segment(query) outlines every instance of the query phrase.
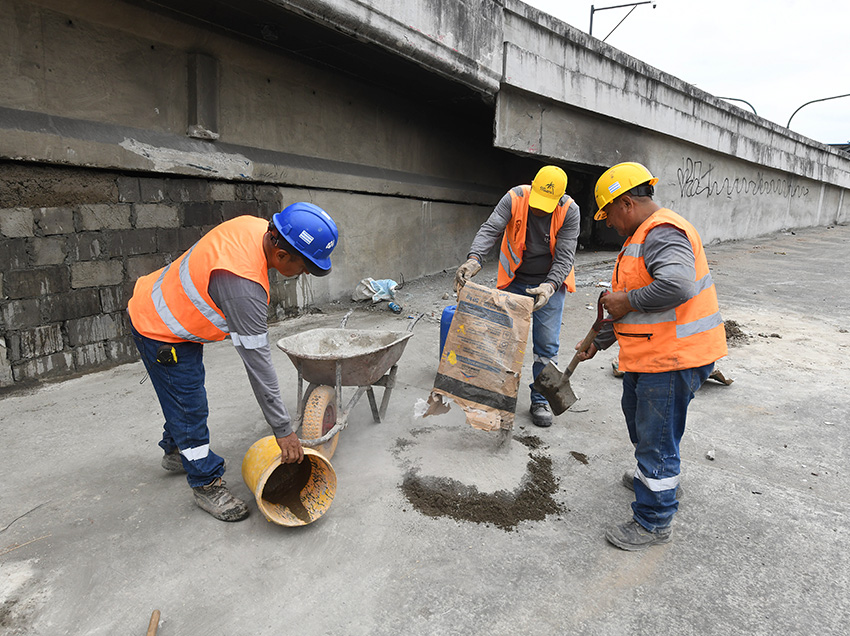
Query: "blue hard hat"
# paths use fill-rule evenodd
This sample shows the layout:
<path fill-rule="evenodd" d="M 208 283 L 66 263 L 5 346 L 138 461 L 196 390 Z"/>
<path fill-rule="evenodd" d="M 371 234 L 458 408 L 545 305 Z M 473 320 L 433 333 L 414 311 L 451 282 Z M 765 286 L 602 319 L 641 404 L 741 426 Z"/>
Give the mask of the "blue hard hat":
<path fill-rule="evenodd" d="M 302 256 L 307 270 L 315 276 L 326 276 L 331 270 L 330 254 L 338 242 L 338 229 L 332 218 L 320 207 L 308 202 L 298 202 L 290 205 L 272 217 L 272 224 L 285 243 L 284 249 L 290 247 Z"/>

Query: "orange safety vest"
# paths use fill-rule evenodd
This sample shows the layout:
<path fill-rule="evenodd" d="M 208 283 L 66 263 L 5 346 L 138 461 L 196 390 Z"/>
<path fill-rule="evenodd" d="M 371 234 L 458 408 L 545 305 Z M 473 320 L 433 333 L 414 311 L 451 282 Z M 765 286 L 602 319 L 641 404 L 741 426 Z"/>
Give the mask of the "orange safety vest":
<path fill-rule="evenodd" d="M 625 243 L 618 256 L 612 279 L 612 291 L 629 291 L 646 286 L 654 280 L 646 269 L 643 254 L 644 241 L 649 231 L 661 224 L 672 225 L 684 231 L 691 244 L 695 258 L 695 296 L 682 304 L 668 311 L 646 313 L 633 311 L 614 322 L 613 326 L 620 346 L 619 369 L 623 371 L 654 373 L 695 368 L 714 362 L 727 354 L 725 328 L 719 310 L 716 292 L 700 238 L 694 227 L 682 217 L 669 209 L 661 209 L 645 220 Z"/>
<path fill-rule="evenodd" d="M 531 189 L 530 185 L 522 185 L 511 189 L 510 193 L 512 201 L 511 218 L 504 232 L 500 251 L 497 282 L 497 288 L 502 289 L 507 287 L 515 277 L 515 272 L 521 264 L 525 248 L 526 233 L 528 213 L 528 202 Z M 550 249 L 553 259 L 555 254 L 556 236 L 563 224 L 572 199 L 568 196 L 566 202 L 556 207 L 551 215 L 550 234 Z M 564 282 L 569 292 L 575 292 L 575 271 L 572 267 Z"/>
<path fill-rule="evenodd" d="M 229 331 L 222 311 L 212 300 L 208 291 L 211 273 L 215 270 L 224 270 L 262 285 L 269 301 L 269 286 L 268 265 L 263 248 L 263 237 L 268 228 L 268 221 L 254 216 L 240 216 L 216 226 L 170 265 L 138 279 L 127 307 L 133 326 L 142 335 L 152 339 L 167 342 L 190 341 L 204 343 L 224 340 Z"/>

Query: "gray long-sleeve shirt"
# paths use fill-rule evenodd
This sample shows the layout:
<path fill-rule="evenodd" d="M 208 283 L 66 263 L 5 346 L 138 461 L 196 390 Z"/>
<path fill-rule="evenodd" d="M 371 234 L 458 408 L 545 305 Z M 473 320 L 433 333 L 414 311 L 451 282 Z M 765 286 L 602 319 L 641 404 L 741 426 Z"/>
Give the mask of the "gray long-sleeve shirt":
<path fill-rule="evenodd" d="M 695 255 L 686 234 L 674 226 L 665 224 L 657 226 L 648 232 L 644 241 L 643 252 L 644 262 L 647 270 L 654 280 L 648 285 L 627 292 L 630 304 L 638 311 L 648 313 L 665 311 L 678 306 L 693 297 L 695 289 Z M 594 340 L 597 349 L 607 349 L 616 339 L 611 323 L 606 324 Z"/>
<path fill-rule="evenodd" d="M 224 314 L 232 341 L 244 364 L 253 392 L 266 420 L 277 438 L 284 437 L 292 432 L 290 416 L 282 400 L 277 375 L 272 364 L 268 330 L 268 306 L 266 292 L 261 285 L 224 270 L 216 270 L 211 275 L 208 290 L 212 299 Z"/>
<path fill-rule="evenodd" d="M 579 234 L 580 212 L 574 201 L 569 206 L 563 225 L 557 232 L 554 259 L 550 249 L 550 236 L 551 216 L 539 217 L 529 211 L 526 232 L 526 246 L 521 265 L 516 271 L 515 281 L 530 285 L 537 285 L 543 282 L 549 282 L 558 290 L 573 267 L 577 240 Z M 501 199 L 488 219 L 482 224 L 471 245 L 469 253 L 483 262 L 485 256 L 501 238 L 511 218 L 512 200 L 509 191 Z M 566 194 L 558 204 L 564 204 L 567 198 Z"/>

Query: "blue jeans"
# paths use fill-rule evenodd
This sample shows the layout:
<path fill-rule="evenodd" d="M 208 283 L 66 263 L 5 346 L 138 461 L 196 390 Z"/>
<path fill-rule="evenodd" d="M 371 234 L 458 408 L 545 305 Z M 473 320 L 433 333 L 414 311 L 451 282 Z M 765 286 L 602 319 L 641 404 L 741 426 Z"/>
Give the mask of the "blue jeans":
<path fill-rule="evenodd" d="M 559 350 L 559 340 L 566 294 L 566 287 L 562 284 L 557 291 L 551 296 L 547 304 L 532 314 L 532 339 L 534 359 L 532 369 L 533 380 L 539 374 L 550 360 L 556 363 Z M 504 289 L 504 291 L 534 298 L 525 290 L 537 286 L 514 281 Z M 534 389 L 530 383 L 532 404 L 539 403 L 547 403 L 546 398 Z"/>
<path fill-rule="evenodd" d="M 189 485 L 195 487 L 207 484 L 224 473 L 224 460 L 209 449 L 209 430 L 207 425 L 208 409 L 203 361 L 203 344 L 184 342 L 172 344 L 176 352 L 177 364 L 166 366 L 156 361 L 157 349 L 165 343 L 142 336 L 131 326 L 133 337 L 158 398 L 165 420 L 163 435 L 159 445 L 167 454 L 179 448 Z"/>
<path fill-rule="evenodd" d="M 635 447 L 636 468 L 634 481 L 635 501 L 632 505 L 634 519 L 647 530 L 654 531 L 668 528 L 678 507 L 676 496 L 680 470 L 680 442 L 684 433 L 688 406 L 694 395 L 713 370 L 714 363 L 697 368 L 659 373 L 646 373 L 626 372 L 623 379 L 623 391 L 621 403 L 630 438 Z"/>

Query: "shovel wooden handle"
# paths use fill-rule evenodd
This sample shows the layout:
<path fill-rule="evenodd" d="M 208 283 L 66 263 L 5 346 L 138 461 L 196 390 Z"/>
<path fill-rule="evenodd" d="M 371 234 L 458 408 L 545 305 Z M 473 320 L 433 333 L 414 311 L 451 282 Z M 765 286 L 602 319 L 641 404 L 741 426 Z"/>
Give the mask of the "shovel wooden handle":
<path fill-rule="evenodd" d="M 562 386 L 576 369 L 579 363 L 579 355 L 587 351 L 604 324 L 612 321 L 608 319 L 603 319 L 603 312 L 602 299 L 608 292 L 604 289 L 600 294 L 597 300 L 597 317 L 595 322 L 580 345 L 564 373 L 564 380 Z"/>
<path fill-rule="evenodd" d="M 599 332 L 595 324 L 589 331 L 580 345 L 564 373 L 564 377 L 568 379 L 575 370 L 579 363 L 579 355 L 587 351 L 595 338 Z"/>

